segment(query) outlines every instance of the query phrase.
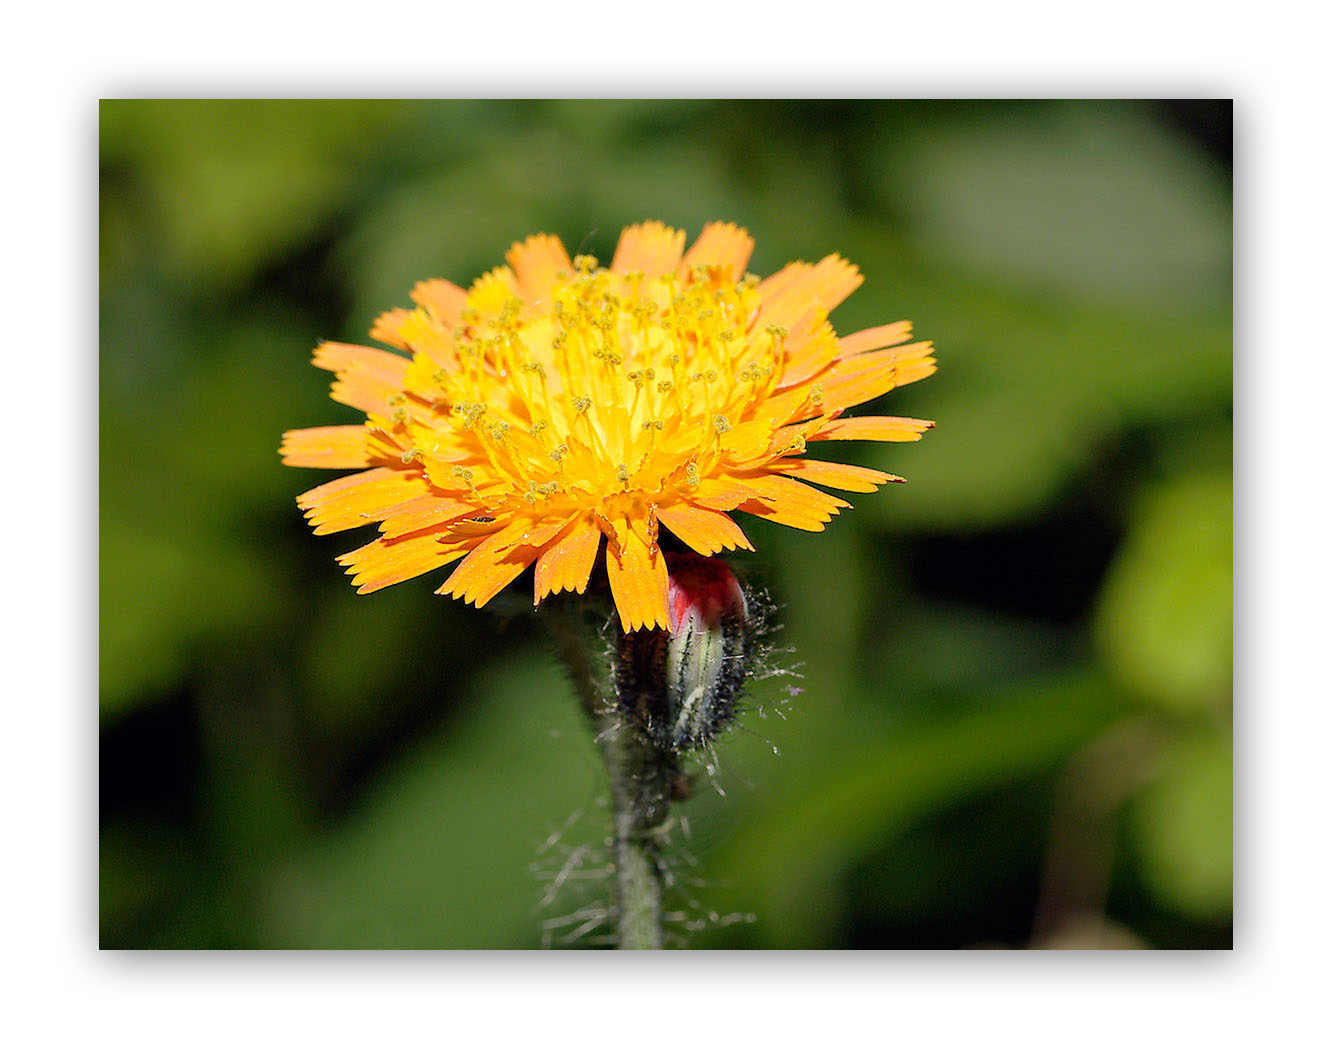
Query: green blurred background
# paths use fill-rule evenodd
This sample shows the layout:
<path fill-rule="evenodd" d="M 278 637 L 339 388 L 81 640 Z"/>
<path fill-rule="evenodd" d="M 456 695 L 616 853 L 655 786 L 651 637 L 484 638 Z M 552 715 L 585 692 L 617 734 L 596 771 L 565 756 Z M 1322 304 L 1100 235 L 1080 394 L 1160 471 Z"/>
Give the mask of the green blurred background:
<path fill-rule="evenodd" d="M 937 345 L 939 372 L 873 407 L 939 422 L 919 445 L 846 446 L 854 460 L 906 476 L 910 483 L 861 497 L 820 536 L 743 520 L 757 550 L 735 563 L 778 604 L 777 662 L 803 675 L 762 681 L 689 802 L 672 932 L 693 948 L 1230 947 L 1232 932 L 1232 212 L 1230 102 L 103 101 L 100 119 L 100 922 L 103 947 L 530 947 L 598 942 L 578 916 L 608 893 L 599 763 L 569 687 L 519 592 L 482 612 L 432 595 L 428 578 L 359 598 L 333 559 L 361 536 L 312 537 L 293 500 L 331 473 L 280 467 L 276 450 L 283 429 L 356 421 L 308 361 L 317 339 L 367 342 L 371 320 L 429 275 L 467 284 L 527 233 L 548 231 L 607 260 L 622 225 L 655 217 L 695 234 L 710 219 L 735 220 L 756 236 L 755 273 L 839 251 L 863 268 L 867 282 L 832 318 L 842 333 L 905 317 Z"/>

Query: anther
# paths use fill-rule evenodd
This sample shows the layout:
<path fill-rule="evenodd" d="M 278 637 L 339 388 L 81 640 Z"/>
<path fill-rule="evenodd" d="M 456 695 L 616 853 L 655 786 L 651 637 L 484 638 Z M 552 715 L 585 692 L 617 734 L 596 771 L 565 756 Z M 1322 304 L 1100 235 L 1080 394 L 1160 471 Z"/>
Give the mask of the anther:
<path fill-rule="evenodd" d="M 719 435 L 724 434 L 732 429 L 731 425 L 728 419 L 722 415 L 715 415 L 712 420 L 714 428 Z"/>
<path fill-rule="evenodd" d="M 485 405 L 478 403 L 460 402 L 456 405 L 456 409 L 463 418 L 465 429 L 472 429 L 481 416 L 487 411 Z"/>

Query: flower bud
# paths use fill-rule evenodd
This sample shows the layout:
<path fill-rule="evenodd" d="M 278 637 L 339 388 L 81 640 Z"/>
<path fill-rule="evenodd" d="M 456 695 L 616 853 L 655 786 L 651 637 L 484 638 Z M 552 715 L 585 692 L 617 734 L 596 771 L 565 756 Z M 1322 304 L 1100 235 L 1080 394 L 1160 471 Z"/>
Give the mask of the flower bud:
<path fill-rule="evenodd" d="M 670 630 L 621 631 L 616 676 L 616 690 L 621 711 L 636 723 L 659 748 L 679 752 L 699 747 L 714 737 L 732 718 L 735 700 L 744 683 L 755 640 L 745 593 L 729 568 L 718 559 L 691 554 L 666 554 L 668 571 L 668 602 Z"/>

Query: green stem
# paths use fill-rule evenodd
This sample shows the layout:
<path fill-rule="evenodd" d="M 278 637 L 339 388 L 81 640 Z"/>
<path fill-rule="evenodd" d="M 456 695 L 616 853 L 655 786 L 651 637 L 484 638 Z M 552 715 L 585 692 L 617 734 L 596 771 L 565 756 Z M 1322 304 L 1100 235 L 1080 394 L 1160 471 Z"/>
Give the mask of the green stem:
<path fill-rule="evenodd" d="M 604 726 L 598 738 L 610 777 L 619 937 L 620 949 L 660 949 L 662 945 L 662 868 L 660 860 L 661 835 L 669 813 L 671 782 L 675 773 L 675 757 L 650 744 L 636 728 L 617 718 Z"/>
<path fill-rule="evenodd" d="M 672 785 L 678 766 L 676 755 L 658 747 L 621 714 L 615 691 L 615 678 L 604 640 L 572 615 L 554 618 L 557 639 L 572 680 L 597 731 L 597 739 L 609 777 L 611 805 L 618 948 L 625 949 L 660 949 L 662 945 L 663 870 L 660 858 L 662 836 L 668 820 Z"/>

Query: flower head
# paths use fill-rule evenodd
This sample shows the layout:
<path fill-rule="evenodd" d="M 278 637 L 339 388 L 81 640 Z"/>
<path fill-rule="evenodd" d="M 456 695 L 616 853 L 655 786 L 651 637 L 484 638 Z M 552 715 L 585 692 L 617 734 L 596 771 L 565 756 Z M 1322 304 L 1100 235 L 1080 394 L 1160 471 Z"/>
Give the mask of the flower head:
<path fill-rule="evenodd" d="M 313 363 L 336 373 L 332 397 L 367 414 L 366 423 L 286 432 L 280 454 L 288 465 L 359 470 L 306 492 L 298 501 L 318 535 L 378 521 L 380 537 L 340 558 L 363 594 L 460 561 L 439 592 L 482 605 L 535 563 L 534 598 L 587 588 L 604 536 L 606 576 L 624 629 L 669 628 L 667 567 L 658 543 L 661 526 L 702 556 L 752 545 L 730 514 L 735 510 L 816 532 L 849 503 L 809 485 L 866 493 L 899 476 L 806 456 L 808 442 L 826 440 L 917 441 L 931 421 L 880 416 L 843 418 L 845 410 L 935 371 L 930 342 L 909 343 L 910 322 L 888 324 L 838 338 L 827 315 L 863 281 L 856 267 L 834 254 L 816 264 L 792 263 L 763 281 L 745 271 L 754 241 L 732 224 L 710 223 L 686 252 L 683 233 L 650 221 L 624 230 L 608 269 L 587 255 L 570 259 L 558 238 L 539 234 L 511 247 L 504 265 L 479 278 L 467 291 L 442 279 L 418 282 L 411 295 L 415 309 L 393 309 L 376 319 L 371 335 L 402 353 L 326 341 L 317 348 Z"/>

